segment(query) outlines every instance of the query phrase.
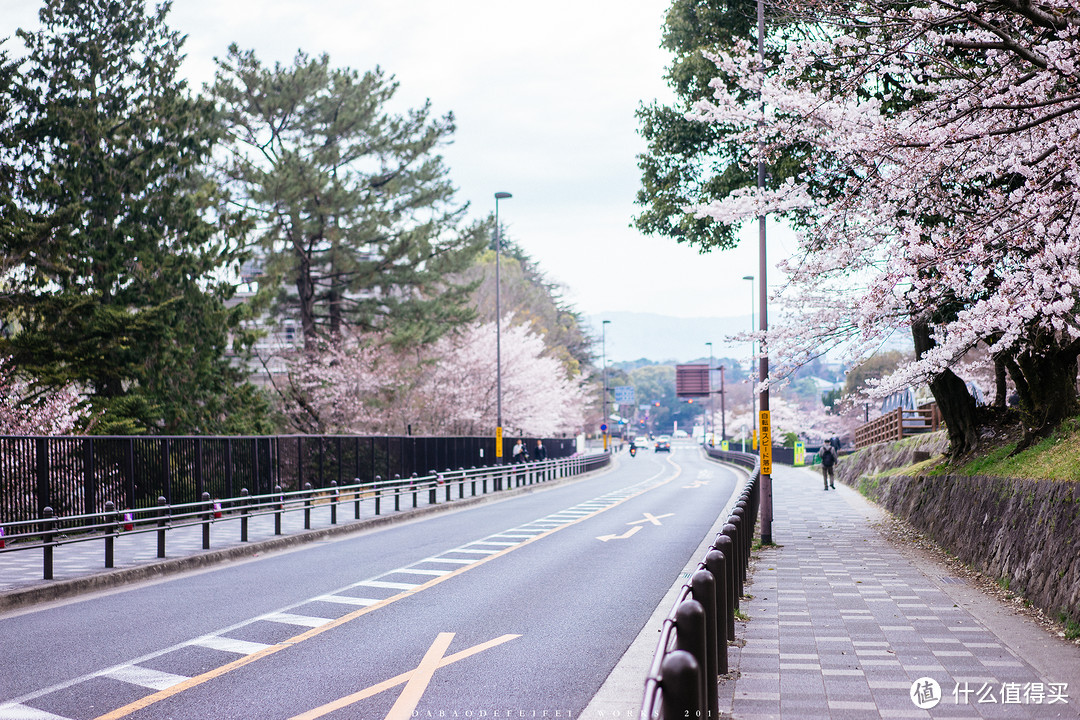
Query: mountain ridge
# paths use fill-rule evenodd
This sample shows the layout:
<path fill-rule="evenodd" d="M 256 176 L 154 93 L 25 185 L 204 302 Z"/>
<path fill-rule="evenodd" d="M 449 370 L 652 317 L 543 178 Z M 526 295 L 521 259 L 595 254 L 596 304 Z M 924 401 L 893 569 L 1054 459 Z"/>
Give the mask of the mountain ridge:
<path fill-rule="evenodd" d="M 614 311 L 585 316 L 585 323 L 594 332 L 597 339 L 603 339 L 604 353 L 608 361 L 622 362 L 646 359 L 661 363 L 681 363 L 708 357 L 709 349 L 706 343 L 712 342 L 712 357 L 728 357 L 750 361 L 750 342 L 731 342 L 730 338 L 751 329 L 751 315 L 679 317 L 654 313 L 622 311 Z M 605 319 L 611 321 L 604 330 L 602 324 Z"/>

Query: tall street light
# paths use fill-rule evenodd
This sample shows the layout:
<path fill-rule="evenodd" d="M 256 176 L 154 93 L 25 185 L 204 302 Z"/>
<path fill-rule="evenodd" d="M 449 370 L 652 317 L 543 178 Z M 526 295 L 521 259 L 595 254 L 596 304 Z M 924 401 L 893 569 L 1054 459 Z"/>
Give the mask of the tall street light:
<path fill-rule="evenodd" d="M 501 316 L 500 291 L 501 227 L 499 221 L 499 200 L 512 198 L 511 192 L 495 192 L 495 239 L 496 259 L 495 282 L 496 344 L 497 394 L 496 459 L 496 464 L 501 464 L 503 456 L 502 442 L 503 438 L 501 395 Z"/>
<path fill-rule="evenodd" d="M 752 414 L 752 432 L 756 434 L 757 425 L 756 410 L 756 398 L 753 389 L 753 381 L 752 376 L 754 354 L 754 342 L 751 338 L 751 354 L 750 371 L 748 374 L 751 384 Z M 754 279 L 754 275 L 748 275 L 741 278 L 750 282 L 751 295 L 751 332 L 753 333 L 755 329 L 754 288 L 753 283 Z"/>
<path fill-rule="evenodd" d="M 602 320 L 602 361 L 603 373 L 602 428 L 603 447 L 605 452 L 608 450 L 608 432 L 606 428 L 608 420 L 608 413 L 607 409 L 608 399 L 607 376 L 606 353 L 606 325 L 610 324 L 611 320 Z"/>

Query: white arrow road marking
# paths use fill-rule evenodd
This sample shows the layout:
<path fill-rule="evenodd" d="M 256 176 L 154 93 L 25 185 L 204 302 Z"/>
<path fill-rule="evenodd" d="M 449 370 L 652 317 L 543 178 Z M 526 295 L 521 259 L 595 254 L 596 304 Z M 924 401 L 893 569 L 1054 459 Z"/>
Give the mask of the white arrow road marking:
<path fill-rule="evenodd" d="M 681 487 L 688 489 L 692 489 L 706 486 L 708 485 L 708 481 L 695 480 L 692 484 Z"/>
<path fill-rule="evenodd" d="M 616 535 L 614 534 L 602 536 L 598 536 L 597 539 L 606 542 L 615 539 L 626 539 L 632 536 L 638 531 L 642 529 L 642 526 L 638 525 L 620 535 Z"/>

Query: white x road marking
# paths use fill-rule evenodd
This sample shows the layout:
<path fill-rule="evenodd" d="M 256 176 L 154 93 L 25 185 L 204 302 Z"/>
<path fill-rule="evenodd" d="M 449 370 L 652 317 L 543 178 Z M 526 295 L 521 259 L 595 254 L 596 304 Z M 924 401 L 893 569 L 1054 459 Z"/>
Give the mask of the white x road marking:
<path fill-rule="evenodd" d="M 644 513 L 644 519 L 626 523 L 629 525 L 636 525 L 650 522 L 654 525 L 661 525 L 660 519 L 672 516 L 673 513 L 664 514 L 664 515 L 655 516 L 650 513 Z"/>

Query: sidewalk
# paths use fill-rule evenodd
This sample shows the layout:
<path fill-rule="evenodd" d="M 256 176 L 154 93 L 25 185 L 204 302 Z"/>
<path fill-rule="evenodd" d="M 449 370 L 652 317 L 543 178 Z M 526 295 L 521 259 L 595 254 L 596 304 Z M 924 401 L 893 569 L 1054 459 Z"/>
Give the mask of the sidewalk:
<path fill-rule="evenodd" d="M 773 545 L 756 552 L 740 610 L 750 619 L 736 623 L 737 645 L 729 649 L 730 674 L 720 684 L 721 713 L 745 720 L 764 718 L 1058 718 L 1080 718 L 1080 648 L 1048 634 L 1040 627 L 978 590 L 914 545 L 905 548 L 886 539 L 880 526 L 887 515 L 845 485 L 826 492 L 819 472 L 773 465 Z"/>

